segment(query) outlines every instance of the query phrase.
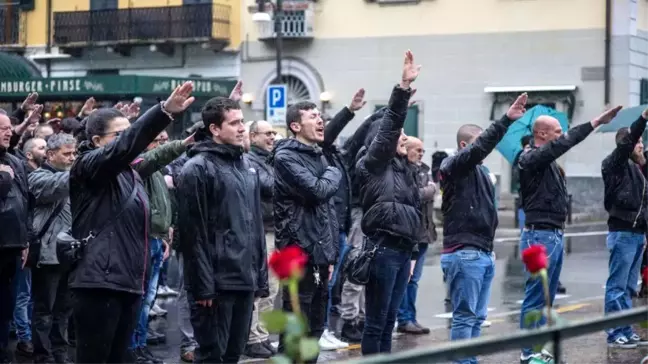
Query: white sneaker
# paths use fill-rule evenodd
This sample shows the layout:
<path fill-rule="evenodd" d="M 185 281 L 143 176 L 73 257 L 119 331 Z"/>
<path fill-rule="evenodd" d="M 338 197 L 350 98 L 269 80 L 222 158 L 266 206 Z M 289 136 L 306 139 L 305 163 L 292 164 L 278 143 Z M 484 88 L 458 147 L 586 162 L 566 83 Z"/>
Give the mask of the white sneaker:
<path fill-rule="evenodd" d="M 177 296 L 180 294 L 169 287 L 165 285 L 166 286 L 162 286 L 158 287 L 157 294 L 159 296 L 164 297 L 173 296 Z"/>
<path fill-rule="evenodd" d="M 487 328 L 492 326 L 492 322 L 487 320 L 486 320 L 482 322 L 481 327 L 483 328 Z"/>
<path fill-rule="evenodd" d="M 340 340 L 331 332 L 328 329 L 324 331 L 323 336 L 324 337 L 330 342 L 336 345 L 337 349 L 341 349 L 349 347 L 349 344 Z"/>
<path fill-rule="evenodd" d="M 154 304 L 150 310 L 149 312 L 149 316 L 155 317 L 164 316 L 168 314 L 167 310 L 162 309 L 158 304 Z"/>
<path fill-rule="evenodd" d="M 328 340 L 326 336 L 322 335 L 322 336 L 319 341 L 319 347 L 321 351 L 333 351 L 337 350 L 337 345 Z"/>

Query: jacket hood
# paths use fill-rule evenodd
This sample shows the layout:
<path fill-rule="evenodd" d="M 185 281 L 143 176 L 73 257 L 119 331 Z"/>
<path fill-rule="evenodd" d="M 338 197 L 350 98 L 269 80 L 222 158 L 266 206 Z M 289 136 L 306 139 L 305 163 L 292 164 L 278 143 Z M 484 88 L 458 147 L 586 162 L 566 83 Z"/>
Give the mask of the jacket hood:
<path fill-rule="evenodd" d="M 424 173 L 428 173 L 431 169 L 428 165 L 422 162 L 418 167 L 420 172 Z"/>
<path fill-rule="evenodd" d="M 81 142 L 77 148 L 79 153 L 83 153 L 94 149 L 96 148 L 90 141 L 86 140 L 86 141 Z"/>
<path fill-rule="evenodd" d="M 313 154 L 313 155 L 321 153 L 321 149 L 318 145 L 311 146 L 304 144 L 293 138 L 289 138 L 285 139 L 282 139 L 276 142 L 273 150 L 268 157 L 268 162 L 273 165 L 275 155 L 279 151 L 284 149 L 293 150 L 297 152 Z"/>
<path fill-rule="evenodd" d="M 191 149 L 187 151 L 187 156 L 192 157 L 200 153 L 213 153 L 225 158 L 234 159 L 240 158 L 243 154 L 243 146 L 238 146 L 225 144 L 221 144 L 217 143 L 212 140 L 205 140 L 195 144 Z"/>

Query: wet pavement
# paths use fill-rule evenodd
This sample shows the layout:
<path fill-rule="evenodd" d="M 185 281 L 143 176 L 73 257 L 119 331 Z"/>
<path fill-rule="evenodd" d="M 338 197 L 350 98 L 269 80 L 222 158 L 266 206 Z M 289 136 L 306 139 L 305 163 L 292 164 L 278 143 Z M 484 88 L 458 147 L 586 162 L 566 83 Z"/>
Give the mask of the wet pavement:
<path fill-rule="evenodd" d="M 575 233 L 582 236 L 571 237 L 567 243 L 569 252 L 565 257 L 561 280 L 568 291 L 566 295 L 558 295 L 555 306 L 566 319 L 575 321 L 603 315 L 603 303 L 604 287 L 607 276 L 607 266 L 608 254 L 605 248 L 605 235 L 595 233 L 605 231 L 605 224 L 587 224 L 567 229 L 567 233 Z M 496 336 L 517 331 L 519 326 L 519 310 L 523 296 L 523 267 L 517 256 L 517 243 L 514 238 L 518 231 L 508 229 L 497 233 L 500 241 L 496 242 L 496 274 L 493 282 L 488 321 L 492 321 L 492 326 L 481 331 L 483 336 Z M 414 348 L 425 348 L 443 345 L 448 342 L 448 327 L 450 314 L 446 312 L 444 301 L 445 292 L 437 252 L 430 248 L 422 279 L 419 283 L 419 293 L 417 305 L 419 322 L 431 328 L 431 334 L 422 336 L 395 335 L 393 350 L 398 351 Z M 600 332 L 566 341 L 563 345 L 564 358 L 571 364 L 580 363 L 638 364 L 648 352 L 648 348 L 644 349 L 608 351 L 604 333 Z M 177 328 L 177 306 L 174 298 L 157 300 L 168 312 L 166 318 L 155 320 L 154 325 L 167 332 L 167 344 L 151 346 L 152 351 L 169 363 L 180 363 L 179 352 L 180 334 Z M 319 362 L 339 361 L 360 356 L 359 345 L 353 345 L 349 349 L 321 353 Z M 509 351 L 483 357 L 480 362 L 486 364 L 519 363 L 519 351 Z M 171 264 L 169 274 L 169 284 L 175 286 L 176 277 L 175 264 Z M 264 362 L 260 360 L 242 358 L 244 362 Z"/>

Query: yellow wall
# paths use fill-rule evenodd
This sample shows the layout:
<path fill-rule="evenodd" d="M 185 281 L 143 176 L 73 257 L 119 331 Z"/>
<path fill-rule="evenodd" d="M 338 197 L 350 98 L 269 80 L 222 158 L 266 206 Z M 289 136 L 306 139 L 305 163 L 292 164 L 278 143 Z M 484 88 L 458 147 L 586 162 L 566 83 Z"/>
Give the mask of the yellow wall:
<path fill-rule="evenodd" d="M 34 11 L 24 12 L 21 15 L 21 39 L 27 46 L 38 47 L 46 45 L 47 34 L 46 29 L 47 0 L 36 0 Z M 241 41 L 241 0 L 214 0 L 214 4 L 221 4 L 230 6 L 231 10 L 230 15 L 230 28 L 229 30 L 231 43 L 230 48 L 238 48 Z M 151 7 L 174 6 L 182 6 L 183 0 L 119 0 L 118 5 L 120 9 L 132 7 Z M 89 10 L 90 0 L 52 0 L 52 12 L 63 11 L 85 11 Z"/>
<path fill-rule="evenodd" d="M 47 42 L 47 33 L 46 29 L 47 19 L 47 0 L 36 0 L 34 11 L 22 12 L 21 15 L 22 30 L 21 38 L 25 40 L 27 46 L 44 46 Z M 89 0 L 52 0 L 52 11 L 78 11 L 89 10 Z"/>
<path fill-rule="evenodd" d="M 359 0 L 327 0 L 317 2 L 315 6 L 315 18 L 314 29 L 316 38 L 347 38 L 439 34 L 484 33 L 522 31 L 537 31 L 604 28 L 605 18 L 605 1 L 589 0 L 446 0 L 423 1 L 418 4 L 391 6 L 387 5 L 381 6 L 377 4 Z M 252 40 L 257 38 L 256 26 L 252 23 L 252 15 L 246 10 L 244 16 L 244 32 L 249 33 Z M 247 5 L 254 5 L 254 0 L 245 0 Z"/>

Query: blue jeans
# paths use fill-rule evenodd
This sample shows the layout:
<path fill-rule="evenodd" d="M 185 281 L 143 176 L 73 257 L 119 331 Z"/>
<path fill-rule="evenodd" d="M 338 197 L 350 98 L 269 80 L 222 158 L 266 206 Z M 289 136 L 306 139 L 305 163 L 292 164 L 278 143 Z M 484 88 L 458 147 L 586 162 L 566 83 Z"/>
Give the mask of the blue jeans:
<path fill-rule="evenodd" d="M 163 247 L 162 240 L 152 238 L 149 243 L 150 255 L 150 266 L 148 283 L 144 292 L 140 309 L 138 313 L 138 318 L 132 340 L 132 348 L 146 347 L 149 311 L 153 305 L 157 290 L 159 274 L 163 259 Z"/>
<path fill-rule="evenodd" d="M 406 289 L 409 276 L 411 256 L 411 252 L 393 249 L 385 246 L 380 246 L 377 250 L 371 265 L 369 281 L 366 286 L 365 299 L 366 314 L 365 323 L 361 344 L 362 355 L 369 355 L 379 353 L 390 353 L 392 348 L 392 334 L 398 310 Z M 391 239 L 391 237 L 378 238 L 377 241 Z M 372 244 L 376 242 L 371 239 L 368 243 Z"/>
<path fill-rule="evenodd" d="M 605 314 L 630 309 L 632 308 L 632 294 L 637 291 L 637 283 L 639 276 L 643 250 L 644 240 L 644 235 L 636 233 L 618 231 L 620 232 L 609 232 L 607 236 L 607 247 L 610 252 L 609 265 L 609 277 L 606 284 L 605 295 Z M 631 326 L 624 326 L 610 329 L 606 331 L 608 335 L 607 340 L 610 343 L 623 336 L 628 338 L 634 334 Z"/>
<path fill-rule="evenodd" d="M 452 341 L 476 338 L 480 336 L 482 324 L 487 316 L 488 304 L 490 297 L 491 285 L 495 271 L 494 257 L 492 253 L 488 253 L 478 250 L 461 249 L 454 252 L 442 255 L 440 261 L 450 296 L 453 309 L 452 322 L 450 337 Z M 473 357 L 456 361 L 463 364 L 477 364 L 477 359 Z"/>
<path fill-rule="evenodd" d="M 31 331 L 31 325 L 32 309 L 33 305 L 31 297 L 31 269 L 26 266 L 23 270 L 21 267 L 21 263 L 18 263 L 16 273 L 14 279 L 15 305 L 13 315 L 13 322 L 18 340 L 26 342 L 31 342 L 32 338 Z"/>
<path fill-rule="evenodd" d="M 423 267 L 425 262 L 425 255 L 428 249 L 428 244 L 419 244 L 419 255 L 415 265 L 413 273 L 406 288 L 406 292 L 400 305 L 397 317 L 398 323 L 400 325 L 404 325 L 408 323 L 416 323 L 416 302 L 418 287 L 418 283 L 422 276 Z"/>
<path fill-rule="evenodd" d="M 521 208 L 519 208 L 517 214 L 518 212 L 518 220 L 521 234 L 523 232 L 525 225 L 525 214 L 523 209 Z"/>
<path fill-rule="evenodd" d="M 563 232 L 560 230 L 532 230 L 524 229 L 520 239 L 520 252 L 533 245 L 543 244 L 546 248 L 548 259 L 548 263 L 547 272 L 551 305 L 553 304 L 559 283 L 560 274 L 562 269 L 564 244 L 563 246 Z M 539 327 L 545 324 L 546 318 L 544 317 L 539 321 L 527 328 L 524 324 L 524 318 L 527 313 L 534 310 L 541 310 L 545 305 L 545 301 L 542 283 L 540 278 L 532 278 L 529 273 L 525 270 L 526 285 L 525 286 L 525 296 L 522 304 L 520 320 L 520 329 L 530 329 Z M 530 356 L 534 351 L 530 348 L 523 348 L 522 352 L 524 356 Z"/>
<path fill-rule="evenodd" d="M 335 308 L 332 304 L 332 290 L 337 281 L 339 270 L 344 259 L 347 253 L 351 250 L 351 246 L 347 242 L 347 238 L 346 234 L 341 232 L 339 235 L 339 257 L 333 271 L 331 280 L 329 282 L 328 287 L 328 291 L 329 295 L 327 309 L 327 315 L 326 319 L 327 327 L 329 324 L 329 319 L 332 312 L 334 312 Z"/>

